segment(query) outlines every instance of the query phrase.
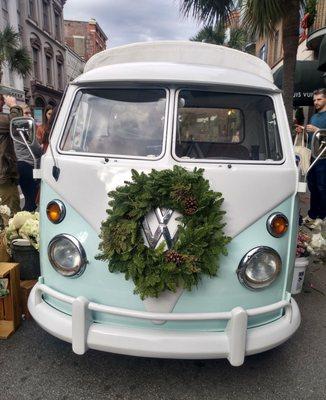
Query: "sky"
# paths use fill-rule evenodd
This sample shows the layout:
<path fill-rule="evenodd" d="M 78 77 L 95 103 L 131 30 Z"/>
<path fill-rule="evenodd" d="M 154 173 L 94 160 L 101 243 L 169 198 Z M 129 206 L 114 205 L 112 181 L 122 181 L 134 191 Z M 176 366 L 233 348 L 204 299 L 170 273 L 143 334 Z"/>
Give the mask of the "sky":
<path fill-rule="evenodd" d="M 67 0 L 64 9 L 64 19 L 78 20 L 87 21 L 94 17 L 104 32 L 108 37 L 107 47 L 113 47 L 130 43 L 142 41 L 165 40 L 187 40 L 196 34 L 201 27 L 198 23 L 191 18 L 186 19 L 182 17 L 179 11 L 180 0 Z"/>

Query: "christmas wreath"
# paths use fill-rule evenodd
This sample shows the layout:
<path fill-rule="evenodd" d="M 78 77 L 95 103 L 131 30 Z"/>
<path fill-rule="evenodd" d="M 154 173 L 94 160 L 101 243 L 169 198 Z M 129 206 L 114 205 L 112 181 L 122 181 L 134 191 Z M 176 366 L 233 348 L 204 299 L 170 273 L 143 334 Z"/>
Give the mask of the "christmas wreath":
<path fill-rule="evenodd" d="M 198 284 L 203 274 L 212 277 L 217 275 L 220 254 L 227 255 L 226 245 L 231 239 L 224 235 L 223 229 L 225 225 L 222 220 L 225 212 L 220 209 L 223 201 L 222 194 L 212 191 L 207 180 L 203 178 L 203 169 L 195 169 L 191 172 L 176 165 L 172 170 L 153 170 L 148 174 L 142 173 L 132 170 L 132 179 L 108 194 L 111 199 L 107 210 L 108 218 L 102 222 L 99 248 L 101 252 L 96 258 L 105 261 L 109 261 L 109 271 L 124 273 L 127 280 L 132 279 L 135 285 L 135 293 L 139 294 L 142 299 L 146 297 L 157 297 L 162 291 L 169 290 L 175 292 L 178 286 L 190 290 Z M 145 244 L 142 232 L 142 225 L 147 214 L 157 208 L 173 210 L 180 213 L 177 240 L 166 249 L 165 241 L 154 248 Z"/>

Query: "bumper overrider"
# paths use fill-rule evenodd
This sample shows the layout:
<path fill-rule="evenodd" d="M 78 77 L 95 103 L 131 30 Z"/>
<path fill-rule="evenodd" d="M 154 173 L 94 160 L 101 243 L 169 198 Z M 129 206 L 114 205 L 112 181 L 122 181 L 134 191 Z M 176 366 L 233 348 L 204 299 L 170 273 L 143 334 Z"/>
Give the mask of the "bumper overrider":
<path fill-rule="evenodd" d="M 280 301 L 271 305 L 245 310 L 240 307 L 235 307 L 229 312 L 207 313 L 155 313 L 108 306 L 88 301 L 85 297 L 71 297 L 54 290 L 43 283 L 44 279 L 40 278 L 38 283 L 33 288 L 28 301 L 28 307 L 31 314 L 38 324 L 49 333 L 65 341 L 72 343 L 72 350 L 78 354 L 84 354 L 88 348 L 115 353 L 137 356 L 184 359 L 192 359 L 227 358 L 232 366 L 239 366 L 243 364 L 245 356 L 265 351 L 275 347 L 286 341 L 298 328 L 301 320 L 298 306 L 294 299 Z M 97 323 L 92 320 L 92 310 L 112 315 L 156 321 L 188 321 L 211 320 L 228 320 L 225 332 L 196 332 L 135 328 L 123 326 L 119 327 Z M 283 316 L 275 321 L 262 326 L 248 329 L 248 318 L 272 312 L 283 308 Z M 43 299 L 43 293 L 56 299 L 72 305 L 72 316 L 65 314 L 48 305 Z"/>

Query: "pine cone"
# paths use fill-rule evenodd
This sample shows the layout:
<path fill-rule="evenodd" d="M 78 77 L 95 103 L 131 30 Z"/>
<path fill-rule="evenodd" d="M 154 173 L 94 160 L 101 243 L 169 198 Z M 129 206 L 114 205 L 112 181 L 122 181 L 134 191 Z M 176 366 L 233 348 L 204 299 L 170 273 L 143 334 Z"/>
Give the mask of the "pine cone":
<path fill-rule="evenodd" d="M 184 189 L 178 189 L 174 191 L 173 190 L 172 197 L 173 198 L 178 201 L 182 201 L 187 195 L 188 197 L 188 192 Z"/>
<path fill-rule="evenodd" d="M 165 257 L 165 258 L 167 262 L 172 262 L 176 264 L 181 264 L 179 263 L 183 262 L 184 258 L 183 256 L 174 250 L 170 250 L 166 252 Z"/>
<path fill-rule="evenodd" d="M 185 199 L 184 204 L 185 212 L 187 215 L 191 215 L 195 213 L 198 209 L 198 203 L 195 197 L 191 196 L 189 196 L 189 197 Z"/>

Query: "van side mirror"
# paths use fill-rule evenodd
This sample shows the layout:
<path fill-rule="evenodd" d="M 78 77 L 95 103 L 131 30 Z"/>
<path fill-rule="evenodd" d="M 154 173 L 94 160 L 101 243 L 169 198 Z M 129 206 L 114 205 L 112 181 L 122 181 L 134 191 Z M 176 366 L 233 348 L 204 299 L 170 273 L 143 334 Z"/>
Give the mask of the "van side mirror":
<path fill-rule="evenodd" d="M 10 134 L 13 140 L 14 141 L 23 144 L 28 147 L 34 143 L 35 137 L 35 122 L 33 118 L 29 117 L 16 117 L 11 120 L 10 125 Z"/>
<path fill-rule="evenodd" d="M 313 158 L 316 158 L 320 156 L 320 158 L 325 158 L 326 156 L 326 129 L 321 129 L 317 131 L 313 134 L 311 149 Z"/>

